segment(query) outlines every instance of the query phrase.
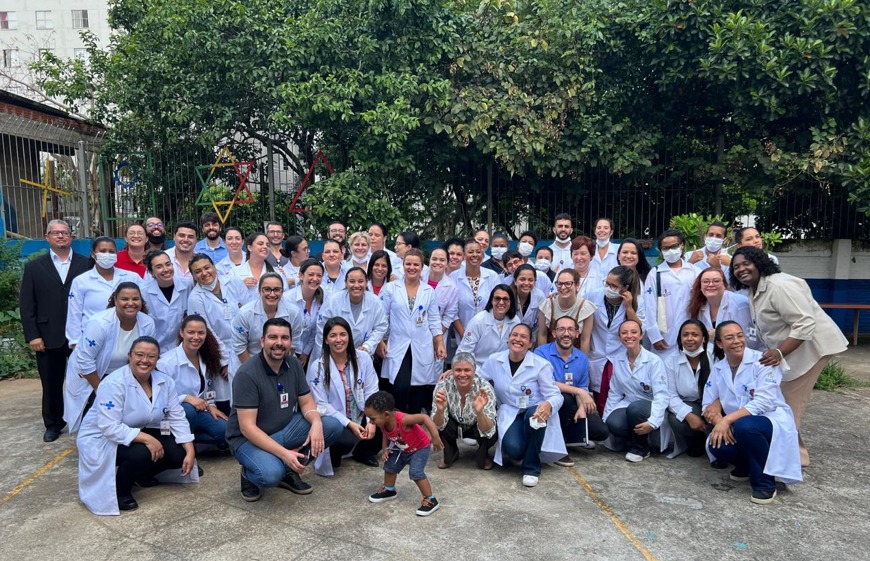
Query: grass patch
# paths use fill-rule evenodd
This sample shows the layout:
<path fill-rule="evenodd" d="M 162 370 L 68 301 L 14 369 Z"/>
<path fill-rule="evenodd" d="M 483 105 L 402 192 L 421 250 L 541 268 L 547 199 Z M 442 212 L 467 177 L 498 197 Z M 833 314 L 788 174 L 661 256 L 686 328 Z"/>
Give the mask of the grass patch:
<path fill-rule="evenodd" d="M 823 369 L 814 387 L 815 389 L 827 391 L 835 391 L 839 389 L 848 388 L 866 387 L 870 384 L 857 379 L 847 373 L 845 369 L 836 361 L 831 361 Z"/>

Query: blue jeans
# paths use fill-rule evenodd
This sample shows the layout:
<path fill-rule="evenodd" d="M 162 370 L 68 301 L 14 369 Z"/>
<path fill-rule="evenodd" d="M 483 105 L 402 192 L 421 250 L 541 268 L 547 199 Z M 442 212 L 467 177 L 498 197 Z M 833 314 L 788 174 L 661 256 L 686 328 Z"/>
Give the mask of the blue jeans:
<path fill-rule="evenodd" d="M 501 446 L 502 454 L 510 458 L 522 460 L 522 468 L 524 475 L 531 475 L 538 476 L 541 472 L 540 454 L 546 431 L 546 427 L 535 430 L 529 425 L 529 420 L 535 412 L 536 407 L 531 407 L 523 411 L 520 411 L 502 438 Z"/>
<path fill-rule="evenodd" d="M 250 442 L 245 442 L 235 451 L 235 456 L 243 468 L 245 478 L 258 487 L 275 487 L 286 476 L 288 468 L 280 458 L 268 452 L 257 447 Z M 310 426 L 301 413 L 297 412 L 293 416 L 287 427 L 269 436 L 286 449 L 300 448 L 308 436 Z M 343 427 L 339 421 L 329 416 L 323 416 L 322 422 L 326 449 L 337 441 L 343 431 Z"/>
<path fill-rule="evenodd" d="M 196 443 L 214 445 L 226 446 L 225 434 L 227 426 L 227 422 L 222 419 L 214 419 L 210 412 L 202 411 L 198 411 L 191 403 L 183 402 L 182 406 L 189 424 L 191 433 L 194 435 Z"/>
<path fill-rule="evenodd" d="M 764 467 L 767 461 L 772 437 L 772 423 L 767 417 L 760 415 L 744 416 L 733 423 L 732 428 L 736 444 L 723 444 L 718 448 L 710 448 L 711 453 L 718 459 L 733 465 L 738 474 L 748 474 L 751 487 L 756 491 L 773 491 L 775 487 L 775 478 L 764 473 Z"/>
<path fill-rule="evenodd" d="M 652 401 L 641 399 L 631 403 L 625 408 L 616 409 L 609 414 L 606 423 L 610 431 L 611 435 L 622 440 L 616 440 L 616 444 L 630 442 L 630 452 L 644 456 L 650 451 L 649 442 L 649 433 L 645 435 L 639 435 L 634 432 L 634 427 L 638 424 L 648 421 L 651 411 Z"/>

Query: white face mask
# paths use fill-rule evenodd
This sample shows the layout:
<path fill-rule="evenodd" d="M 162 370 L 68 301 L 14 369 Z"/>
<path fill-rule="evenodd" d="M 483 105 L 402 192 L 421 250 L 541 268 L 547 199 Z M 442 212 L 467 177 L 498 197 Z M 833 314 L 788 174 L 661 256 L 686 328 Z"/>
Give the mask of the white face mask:
<path fill-rule="evenodd" d="M 667 263 L 672 264 L 680 261 L 682 256 L 682 252 L 680 248 L 674 248 L 662 252 L 662 256 Z"/>
<path fill-rule="evenodd" d="M 689 357 L 693 358 L 698 356 L 702 354 L 704 351 L 704 347 L 700 347 L 694 351 L 690 351 L 685 349 L 683 349 L 683 353 Z"/>
<path fill-rule="evenodd" d="M 606 286 L 604 290 L 606 298 L 611 299 L 621 299 L 621 294 L 618 289 L 614 289 L 608 286 Z"/>
<path fill-rule="evenodd" d="M 117 261 L 117 254 L 113 253 L 96 253 L 95 256 L 95 261 L 98 266 L 104 269 L 108 269 L 114 267 Z"/>
<path fill-rule="evenodd" d="M 490 247 L 491 253 L 493 258 L 500 261 L 506 252 L 508 248 L 502 247 Z"/>
<path fill-rule="evenodd" d="M 534 265 L 537 270 L 545 272 L 549 270 L 551 264 L 548 259 L 538 259 Z"/>
<path fill-rule="evenodd" d="M 527 242 L 521 242 L 518 246 L 518 251 L 522 257 L 529 257 L 534 249 L 533 245 Z"/>
<path fill-rule="evenodd" d="M 599 239 L 596 239 L 596 243 L 597 247 L 602 248 L 606 247 L 610 242 L 610 238 L 609 237 L 603 240 Z"/>
<path fill-rule="evenodd" d="M 207 285 L 203 284 L 201 286 L 205 289 L 210 292 L 214 291 L 214 290 L 217 285 L 219 280 L 216 274 L 214 279 L 211 283 Z"/>
<path fill-rule="evenodd" d="M 705 246 L 706 250 L 710 253 L 716 253 L 721 250 L 724 240 L 720 238 L 710 237 L 705 237 Z"/>

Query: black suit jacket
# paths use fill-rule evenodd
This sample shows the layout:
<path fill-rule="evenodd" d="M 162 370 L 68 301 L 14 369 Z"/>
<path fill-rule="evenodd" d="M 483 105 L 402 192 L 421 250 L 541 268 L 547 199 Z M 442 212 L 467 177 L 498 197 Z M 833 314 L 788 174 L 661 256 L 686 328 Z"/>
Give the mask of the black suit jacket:
<path fill-rule="evenodd" d="M 89 269 L 89 259 L 73 252 L 66 280 L 62 283 L 59 275 L 53 264 L 49 253 L 32 260 L 25 265 L 19 297 L 21 318 L 25 340 L 29 342 L 37 338 L 42 338 L 46 349 L 54 349 L 66 346 L 65 328 L 71 283 L 75 277 Z"/>

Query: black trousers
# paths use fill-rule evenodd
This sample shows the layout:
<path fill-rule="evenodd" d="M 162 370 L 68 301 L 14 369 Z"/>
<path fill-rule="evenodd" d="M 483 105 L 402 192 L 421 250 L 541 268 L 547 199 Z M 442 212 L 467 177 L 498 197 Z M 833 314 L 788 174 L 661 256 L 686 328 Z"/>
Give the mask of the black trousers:
<path fill-rule="evenodd" d="M 72 353 L 68 346 L 55 349 L 47 349 L 42 352 L 35 353 L 38 371 L 42 386 L 42 417 L 46 429 L 62 430 L 65 426 L 63 418 L 64 409 L 63 396 L 63 388 L 68 357 Z"/>
<path fill-rule="evenodd" d="M 177 469 L 182 466 L 186 453 L 182 445 L 175 442 L 175 437 L 171 435 L 162 436 L 159 429 L 142 429 L 142 431 L 158 439 L 163 446 L 164 454 L 162 458 L 156 462 L 151 461 L 151 453 L 145 445 L 140 443 L 133 443 L 129 446 L 119 445 L 117 449 L 116 462 L 117 467 L 116 476 L 116 490 L 118 497 L 130 496 L 133 484 L 138 480 L 152 477 L 161 472 L 170 469 Z"/>
<path fill-rule="evenodd" d="M 353 457 L 357 459 L 364 459 L 372 456 L 376 457 L 382 446 L 382 434 L 379 427 L 371 440 L 361 440 L 356 437 L 349 428 L 345 428 L 342 432 L 337 442 L 330 446 L 330 457 L 333 467 L 340 467 L 342 456 L 352 451 Z"/>
<path fill-rule="evenodd" d="M 459 425 L 457 421 L 450 417 L 444 429 L 439 431 L 439 435 L 444 445 L 444 463 L 449 466 L 458 459 L 459 454 L 457 440 L 459 437 Z M 483 468 L 488 457 L 488 450 L 498 441 L 498 435 L 497 431 L 490 437 L 482 437 L 476 424 L 462 427 L 463 438 L 472 438 L 476 440 L 479 446 L 476 455 L 476 463 L 478 468 Z"/>
<path fill-rule="evenodd" d="M 563 399 L 563 404 L 558 413 L 563 434 L 564 441 L 568 444 L 582 443 L 586 441 L 586 427 L 582 420 L 575 422 L 574 417 L 578 410 L 578 406 L 575 398 L 573 395 L 562 393 Z M 591 415 L 587 413 L 586 422 L 588 426 L 588 437 L 589 441 L 603 441 L 608 438 L 610 431 L 605 423 L 597 413 Z"/>
<path fill-rule="evenodd" d="M 395 400 L 397 410 L 411 414 L 415 414 L 431 407 L 435 385 L 429 385 L 415 386 L 411 385 L 412 375 L 412 352 L 409 346 L 392 387 L 392 394 Z"/>

